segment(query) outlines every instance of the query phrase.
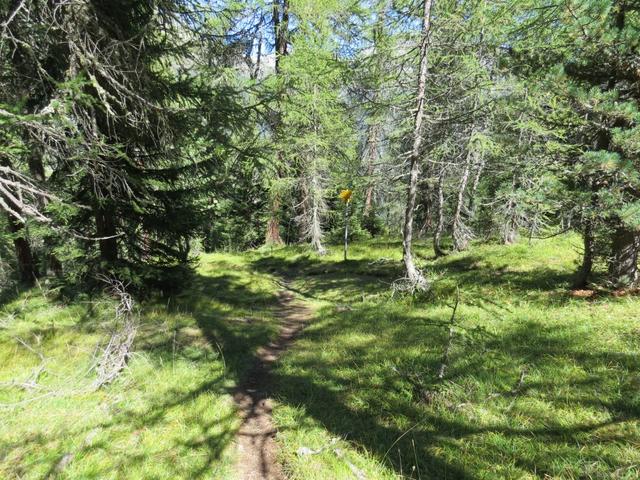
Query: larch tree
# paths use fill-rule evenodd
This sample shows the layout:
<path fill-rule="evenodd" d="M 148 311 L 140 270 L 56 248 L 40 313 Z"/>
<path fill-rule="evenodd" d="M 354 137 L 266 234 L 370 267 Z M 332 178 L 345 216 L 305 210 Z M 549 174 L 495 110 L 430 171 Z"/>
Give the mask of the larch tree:
<path fill-rule="evenodd" d="M 274 155 L 274 178 L 271 182 L 268 215 L 265 238 L 265 243 L 279 245 L 283 243 L 280 228 L 283 187 L 282 179 L 285 175 L 284 154 L 279 145 L 288 134 L 283 128 L 282 123 L 282 102 L 276 101 L 272 115 L 271 125 L 275 148 Z M 289 53 L 290 33 L 290 9 L 289 0 L 274 0 L 272 7 L 272 21 L 275 59 L 274 74 L 276 78 L 277 89 L 285 89 L 284 95 L 286 95 L 286 85 L 282 81 L 282 67 L 283 59 Z"/>
<path fill-rule="evenodd" d="M 426 289 L 428 285 L 426 279 L 416 266 L 414 261 L 412 249 L 414 212 L 415 211 L 423 141 L 423 125 L 425 118 L 425 111 L 426 91 L 429 57 L 429 45 L 431 26 L 431 13 L 434 0 L 424 0 L 422 12 L 422 24 L 419 59 L 419 70 L 416 91 L 416 101 L 411 142 L 411 149 L 408 156 L 409 170 L 409 177 L 407 189 L 407 200 L 405 212 L 403 231 L 403 259 L 407 280 L 418 289 Z"/>

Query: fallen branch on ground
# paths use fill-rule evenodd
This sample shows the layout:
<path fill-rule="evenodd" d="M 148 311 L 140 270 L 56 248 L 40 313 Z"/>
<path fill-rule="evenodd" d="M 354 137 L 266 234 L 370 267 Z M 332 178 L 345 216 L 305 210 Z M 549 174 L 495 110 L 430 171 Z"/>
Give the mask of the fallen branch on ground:
<path fill-rule="evenodd" d="M 138 326 L 137 317 L 134 311 L 134 302 L 132 297 L 126 290 L 126 285 L 119 280 L 102 276 L 101 278 L 109 287 L 110 293 L 120 300 L 115 308 L 116 329 L 103 351 L 96 367 L 97 378 L 93 383 L 94 389 L 98 389 L 114 381 L 125 368 L 132 353 L 131 349 L 136 335 Z"/>
<path fill-rule="evenodd" d="M 447 343 L 445 349 L 437 377 L 439 381 L 444 378 L 449 361 L 450 353 L 452 346 L 454 335 L 455 319 L 460 298 L 460 293 L 458 285 L 456 288 L 456 298 L 452 313 L 450 318 L 449 325 L 450 323 Z"/>

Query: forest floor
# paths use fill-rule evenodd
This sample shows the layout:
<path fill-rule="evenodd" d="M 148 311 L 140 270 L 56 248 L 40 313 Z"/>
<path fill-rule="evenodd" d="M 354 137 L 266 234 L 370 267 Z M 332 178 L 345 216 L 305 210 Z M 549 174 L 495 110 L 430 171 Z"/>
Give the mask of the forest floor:
<path fill-rule="evenodd" d="M 271 417 L 273 401 L 270 397 L 273 386 L 271 380 L 271 367 L 284 354 L 312 316 L 312 311 L 305 303 L 295 299 L 294 295 L 288 290 L 282 290 L 279 295 L 279 307 L 276 312 L 279 324 L 278 336 L 266 345 L 259 348 L 255 355 L 254 363 L 233 395 L 242 417 L 242 423 L 237 434 L 238 454 L 236 471 L 241 480 L 282 480 L 286 478 L 277 459 L 276 428 Z"/>
<path fill-rule="evenodd" d="M 570 292 L 570 283 L 578 261 L 579 238 L 567 235 L 543 241 L 523 242 L 508 247 L 494 244 L 474 245 L 469 251 L 434 260 L 429 244 L 418 244 L 417 257 L 435 282 L 429 294 L 410 297 L 392 294 L 391 283 L 402 274 L 400 241 L 383 240 L 355 242 L 345 263 L 337 246 L 329 256 L 318 257 L 301 246 L 258 250 L 241 254 L 222 253 L 202 255 L 195 281 L 178 297 L 142 304 L 134 357 L 116 382 L 95 392 L 91 388 L 97 346 L 105 344 L 113 327 L 113 303 L 105 299 L 81 298 L 63 305 L 47 287 L 22 292 L 0 307 L 0 478 L 207 479 L 249 478 L 256 471 L 242 455 L 252 451 L 242 433 L 255 429 L 245 421 L 254 407 L 259 413 L 258 438 L 266 438 L 273 474 L 293 479 L 365 479 L 640 478 L 640 297 L 600 291 Z M 291 342 L 303 322 L 307 327 Z"/>

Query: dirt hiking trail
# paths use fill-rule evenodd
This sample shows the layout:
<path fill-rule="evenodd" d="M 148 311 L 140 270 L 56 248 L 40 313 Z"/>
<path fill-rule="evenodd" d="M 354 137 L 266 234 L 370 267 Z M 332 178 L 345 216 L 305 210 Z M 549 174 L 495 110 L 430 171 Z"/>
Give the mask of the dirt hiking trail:
<path fill-rule="evenodd" d="M 282 467 L 277 461 L 277 446 L 275 440 L 276 431 L 271 417 L 272 403 L 270 397 L 271 387 L 270 374 L 273 364 L 290 346 L 312 316 L 312 311 L 305 303 L 295 298 L 292 292 L 284 290 L 279 293 L 277 312 L 280 328 L 277 338 L 267 345 L 259 348 L 256 354 L 254 363 L 243 380 L 234 392 L 234 399 L 243 419 L 242 424 L 237 434 L 236 442 L 238 450 L 236 470 L 238 480 L 284 480 L 286 477 L 282 471 Z"/>

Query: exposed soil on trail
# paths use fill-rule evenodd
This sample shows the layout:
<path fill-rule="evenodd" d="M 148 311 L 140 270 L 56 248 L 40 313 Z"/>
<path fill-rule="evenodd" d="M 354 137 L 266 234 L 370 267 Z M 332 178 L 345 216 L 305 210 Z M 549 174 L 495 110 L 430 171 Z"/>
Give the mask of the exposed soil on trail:
<path fill-rule="evenodd" d="M 272 409 L 270 395 L 270 373 L 272 365 L 286 350 L 311 317 L 311 311 L 305 304 L 297 300 L 291 292 L 286 290 L 279 293 L 279 305 L 277 314 L 280 318 L 280 330 L 277 338 L 257 351 L 254 364 L 243 381 L 234 392 L 234 399 L 243 417 L 243 422 L 237 434 L 238 461 L 236 470 L 239 480 L 282 480 L 286 478 L 282 471 L 281 465 L 276 460 L 276 444 L 274 439 L 276 432 L 271 416 Z"/>

